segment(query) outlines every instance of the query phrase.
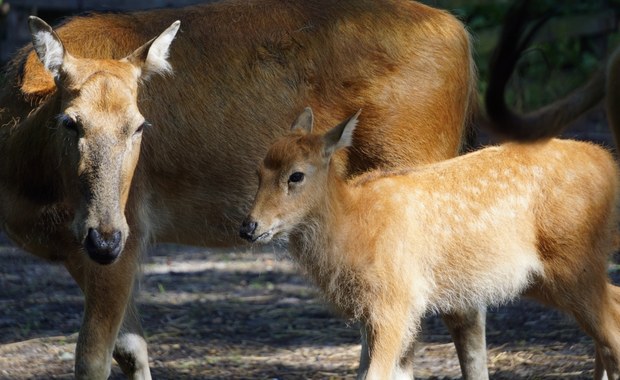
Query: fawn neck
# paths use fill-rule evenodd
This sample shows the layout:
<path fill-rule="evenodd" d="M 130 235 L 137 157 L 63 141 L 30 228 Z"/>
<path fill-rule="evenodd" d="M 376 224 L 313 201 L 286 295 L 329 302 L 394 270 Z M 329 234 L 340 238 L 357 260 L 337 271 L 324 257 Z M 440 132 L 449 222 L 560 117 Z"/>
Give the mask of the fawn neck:
<path fill-rule="evenodd" d="M 352 294 L 359 286 L 353 283 L 362 277 L 356 273 L 362 268 L 357 268 L 349 256 L 356 252 L 349 252 L 346 248 L 348 238 L 355 235 L 348 234 L 350 230 L 349 215 L 354 207 L 355 199 L 354 191 L 336 171 L 331 163 L 324 191 L 318 201 L 309 211 L 304 221 L 294 229 L 290 236 L 289 243 L 290 252 L 318 287 L 322 289 L 326 298 L 336 307 L 337 311 L 350 318 L 358 319 L 364 311 L 355 300 L 359 298 Z"/>

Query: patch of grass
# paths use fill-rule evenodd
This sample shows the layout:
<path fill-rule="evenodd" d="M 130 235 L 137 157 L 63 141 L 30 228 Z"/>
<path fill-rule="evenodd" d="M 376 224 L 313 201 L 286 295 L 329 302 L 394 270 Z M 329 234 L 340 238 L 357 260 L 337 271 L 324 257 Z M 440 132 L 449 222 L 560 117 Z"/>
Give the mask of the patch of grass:
<path fill-rule="evenodd" d="M 514 108 L 521 111 L 536 109 L 565 95 L 586 82 L 590 76 L 598 67 L 607 53 L 620 44 L 620 34 L 617 32 L 606 35 L 592 35 L 586 34 L 574 37 L 565 37 L 581 25 L 567 24 L 554 29 L 553 35 L 555 39 L 550 42 L 534 42 L 523 55 L 520 61 L 506 92 L 507 102 Z M 467 1 L 447 0 L 438 5 L 449 10 L 460 18 L 468 27 L 474 38 L 475 58 L 479 73 L 479 94 L 485 94 L 489 72 L 489 62 L 507 12 L 513 1 Z M 534 14 L 542 15 L 551 11 L 554 21 L 564 18 L 583 15 L 596 17 L 620 6 L 620 0 L 605 1 L 601 0 L 584 1 L 574 0 L 559 3 L 551 0 L 544 0 L 531 3 Z M 596 18 L 591 21 L 596 24 Z"/>

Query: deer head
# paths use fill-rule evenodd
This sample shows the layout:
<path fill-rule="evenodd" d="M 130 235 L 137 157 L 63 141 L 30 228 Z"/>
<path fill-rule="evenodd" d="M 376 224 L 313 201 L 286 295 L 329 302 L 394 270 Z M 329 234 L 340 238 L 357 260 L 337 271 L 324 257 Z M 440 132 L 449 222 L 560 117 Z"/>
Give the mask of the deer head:
<path fill-rule="evenodd" d="M 328 187 L 332 185 L 329 181 L 330 175 L 337 175 L 330 165 L 333 154 L 339 149 L 351 146 L 352 136 L 360 111 L 324 134 L 312 134 L 313 116 L 311 108 L 306 108 L 291 126 L 291 133 L 279 139 L 270 147 L 266 156 L 258 168 L 259 187 L 249 215 L 243 222 L 240 229 L 240 236 L 252 242 L 269 242 L 273 237 L 286 236 L 299 225 L 305 221 L 308 216 L 322 207 L 326 207 L 325 198 L 329 195 Z"/>
<path fill-rule="evenodd" d="M 48 24 L 36 17 L 30 16 L 29 23 L 34 49 L 40 60 L 54 78 L 60 100 L 60 112 L 58 116 L 54 143 L 60 145 L 63 156 L 59 169 L 66 199 L 76 213 L 71 228 L 76 238 L 80 241 L 91 258 L 102 265 L 114 262 L 123 250 L 129 231 L 124 212 L 134 171 L 137 165 L 143 132 L 149 125 L 138 108 L 137 97 L 139 84 L 151 75 L 170 73 L 171 67 L 167 60 L 169 47 L 179 28 L 180 22 L 176 21 L 157 37 L 149 41 L 122 60 L 76 58 L 65 49 L 61 40 Z"/>

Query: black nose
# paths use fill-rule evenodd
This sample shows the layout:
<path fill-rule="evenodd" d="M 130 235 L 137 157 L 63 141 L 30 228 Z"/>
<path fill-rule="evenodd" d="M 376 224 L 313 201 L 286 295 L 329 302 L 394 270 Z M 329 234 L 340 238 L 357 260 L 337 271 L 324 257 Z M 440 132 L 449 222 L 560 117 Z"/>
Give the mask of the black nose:
<path fill-rule="evenodd" d="M 85 241 L 84 246 L 90 258 L 94 261 L 100 264 L 105 265 L 113 263 L 117 259 L 121 252 L 121 232 L 117 230 L 107 234 L 103 234 L 97 229 L 90 228 Z"/>
<path fill-rule="evenodd" d="M 253 241 L 253 235 L 257 227 L 257 222 L 254 221 L 250 219 L 247 219 L 242 222 L 240 229 L 240 237 L 241 237 L 249 241 Z"/>

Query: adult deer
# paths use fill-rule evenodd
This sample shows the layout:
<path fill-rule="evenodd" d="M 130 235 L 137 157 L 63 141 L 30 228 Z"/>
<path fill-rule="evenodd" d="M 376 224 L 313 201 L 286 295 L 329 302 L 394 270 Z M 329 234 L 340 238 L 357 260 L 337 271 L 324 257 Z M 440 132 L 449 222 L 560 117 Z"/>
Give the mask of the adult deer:
<path fill-rule="evenodd" d="M 85 294 L 85 310 L 76 350 L 76 378 L 105 378 L 109 375 L 112 355 L 130 378 L 150 378 L 147 350 L 133 300 L 133 288 L 142 251 L 152 242 L 173 242 L 209 246 L 223 246 L 241 243 L 236 232 L 256 190 L 255 181 L 248 181 L 270 142 L 285 131 L 287 122 L 308 103 L 315 109 L 317 130 L 323 130 L 354 109 L 366 109 L 356 137 L 356 149 L 338 157 L 340 168 L 351 176 L 373 168 L 396 168 L 441 160 L 457 155 L 475 99 L 475 74 L 468 35 L 461 23 L 448 13 L 406 0 L 330 0 L 294 1 L 258 0 L 250 2 L 232 1 L 182 9 L 84 16 L 70 19 L 55 32 L 39 20 L 31 19 L 33 46 L 19 51 L 4 74 L 7 82 L 0 91 L 0 225 L 17 244 L 40 257 L 63 262 Z M 465 378 L 486 378 L 483 312 L 473 309 L 444 316 L 456 342 Z M 169 47 L 179 24 L 175 24 L 147 45 L 142 45 L 178 19 L 183 27 Z M 361 371 L 367 367 L 368 351 L 363 349 Z"/>
<path fill-rule="evenodd" d="M 376 380 L 412 378 L 402 364 L 419 330 L 421 318 L 429 312 L 450 313 L 501 304 L 522 294 L 569 313 L 596 342 L 595 379 L 620 379 L 620 287 L 611 284 L 607 275 L 607 262 L 613 250 L 617 219 L 618 169 L 613 157 L 607 150 L 589 143 L 554 139 L 531 144 L 513 143 L 487 148 L 456 158 L 412 169 L 388 172 L 377 170 L 348 181 L 339 174 L 332 158 L 336 151 L 351 146 L 359 112 L 326 133 L 312 133 L 312 113 L 308 108 L 293 124 L 290 133 L 275 141 L 259 166 L 259 186 L 252 209 L 240 228 L 240 235 L 252 242 L 266 242 L 286 236 L 292 255 L 337 312 L 362 324 L 362 333 L 371 353 L 368 373 L 359 378 Z"/>

